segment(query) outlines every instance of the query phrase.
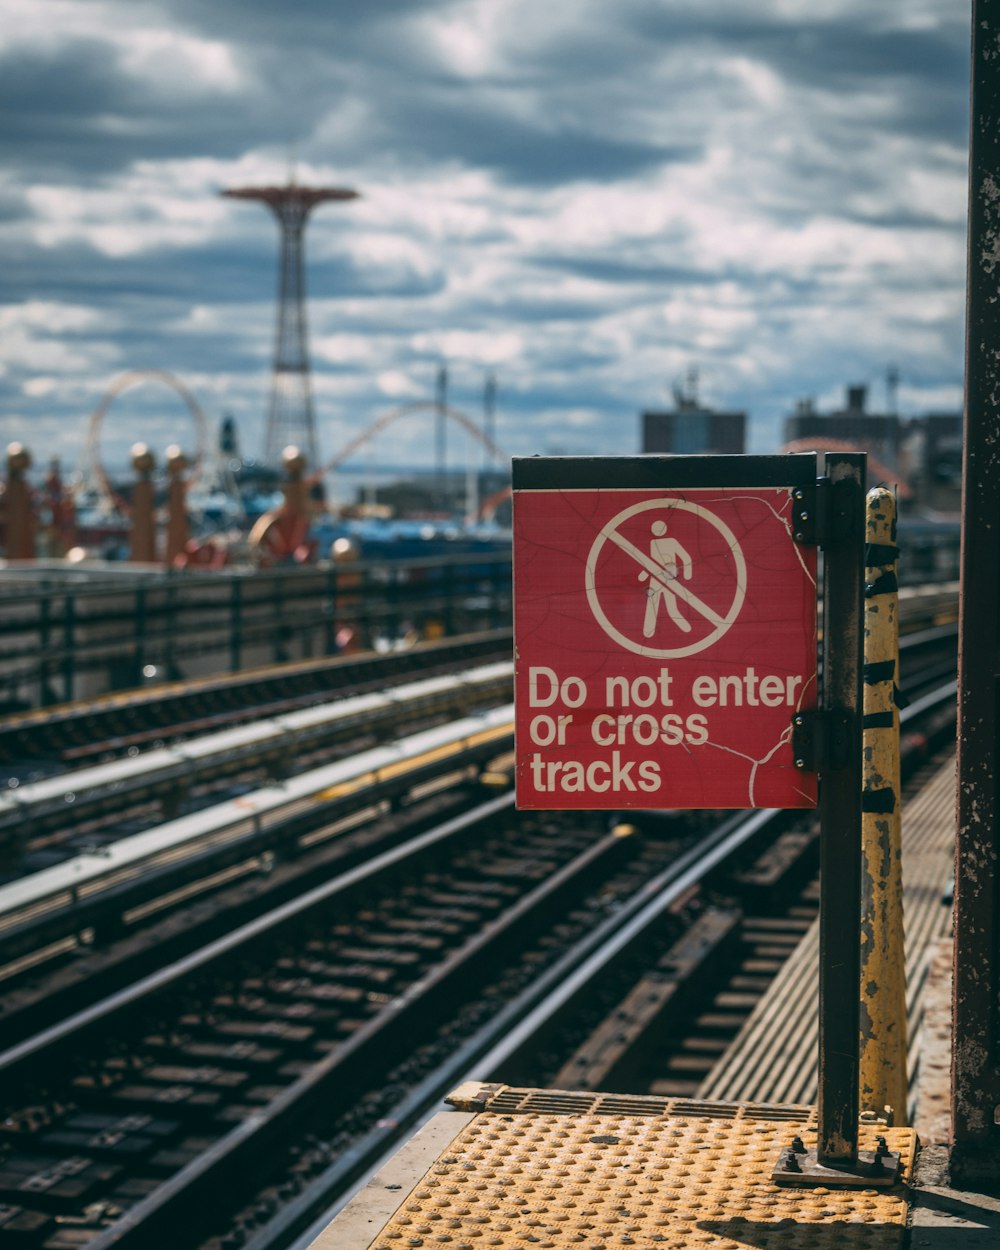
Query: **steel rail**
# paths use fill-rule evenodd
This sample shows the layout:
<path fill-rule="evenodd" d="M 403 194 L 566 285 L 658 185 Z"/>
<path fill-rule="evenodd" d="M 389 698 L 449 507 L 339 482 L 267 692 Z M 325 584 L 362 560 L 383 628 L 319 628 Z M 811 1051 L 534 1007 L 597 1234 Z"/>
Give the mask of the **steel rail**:
<path fill-rule="evenodd" d="M 195 874 L 203 875 L 277 845 L 284 836 L 296 835 L 289 822 L 306 810 L 328 821 L 341 817 L 349 811 L 406 793 L 429 776 L 498 755 L 509 748 L 513 733 L 513 708 L 509 704 L 411 735 L 395 744 L 381 746 L 175 820 L 107 846 L 97 855 L 81 855 L 0 888 L 0 938 L 9 951 L 43 930 L 47 939 L 81 930 L 112 897 L 116 908 L 124 910 L 172 889 Z"/>
<path fill-rule="evenodd" d="M 440 1109 L 440 1100 L 455 1086 L 469 1080 L 489 1082 L 500 1079 L 503 1068 L 536 1044 L 539 1034 L 550 1030 L 553 1020 L 584 995 L 591 981 L 638 944 L 690 888 L 786 813 L 777 809 L 761 809 L 730 816 L 662 872 L 650 879 L 632 899 L 585 936 L 428 1076 L 367 1134 L 310 1183 L 304 1191 L 243 1246 L 241 1250 L 271 1250 L 299 1232 L 322 1206 L 322 1223 L 328 1222 L 351 1197 L 350 1186 L 363 1172 L 373 1170 L 398 1147 L 408 1130 Z"/>
<path fill-rule="evenodd" d="M 21 837 L 34 821 L 70 810 L 78 820 L 80 811 L 156 788 L 191 785 L 202 775 L 233 764 L 277 758 L 346 733 L 398 725 L 399 720 L 426 713 L 455 713 L 472 697 L 508 699 L 513 667 L 511 662 L 497 662 L 454 675 L 427 678 L 376 693 L 363 694 L 265 718 L 169 746 L 19 785 L 0 795 L 0 837 L 13 830 Z"/>
<path fill-rule="evenodd" d="M 206 1193 L 220 1171 L 232 1170 L 243 1156 L 264 1149 L 286 1120 L 296 1117 L 304 1101 L 314 1099 L 321 1086 L 348 1081 L 372 1035 L 386 1026 L 404 1028 L 407 1010 L 423 1010 L 424 998 L 447 978 L 467 974 L 468 958 L 479 953 L 496 934 L 478 936 L 460 952 L 462 967 L 446 967 L 422 981 L 418 989 L 362 1029 L 251 1119 L 244 1121 L 89 1243 L 90 1250 L 158 1245 L 182 1216 L 177 1209 Z M 601 946 L 615 955 L 642 936 L 643 932 L 681 892 L 781 813 L 766 810 L 729 818 L 709 838 L 709 844 L 684 853 L 670 869 L 645 884 L 633 901 L 596 928 L 532 988 L 509 1005 L 439 1070 L 434 1094 L 440 1097 L 437 1085 L 462 1071 L 487 1042 L 495 1042 L 527 1009 L 569 979 L 578 990 L 582 983 L 577 966 L 586 954 L 588 971 Z M 26 1063 L 37 1064 L 52 1048 L 106 1024 L 112 1015 L 171 985 L 307 910 L 329 901 L 333 894 L 400 861 L 408 852 L 404 847 L 370 864 L 253 923 L 153 976 L 0 1055 L 0 1071 L 13 1080 Z M 505 918 L 504 929 L 518 923 L 542 906 L 597 859 L 621 844 L 621 839 L 610 834 L 514 905 Z M 419 849 L 469 827 L 473 819 L 470 815 L 418 839 Z M 512 796 L 506 795 L 487 806 L 490 815 L 512 806 Z M 656 894 L 672 881 L 675 885 L 667 902 Z"/>
<path fill-rule="evenodd" d="M 506 793 L 406 842 L 380 854 L 262 915 L 159 970 L 0 1053 L 0 1072 L 8 1073 L 55 1045 L 106 1021 L 120 1010 L 164 989 L 250 942 L 301 916 L 349 889 L 378 876 L 391 867 L 463 832 L 513 805 L 513 793 Z"/>
<path fill-rule="evenodd" d="M 88 1244 L 95 1250 L 108 1246 L 155 1245 L 169 1237 L 177 1205 L 192 1202 L 192 1189 L 203 1195 L 218 1176 L 265 1149 L 296 1118 L 308 1113 L 321 1093 L 325 1097 L 355 1087 L 369 1049 L 383 1038 L 413 1036 L 430 1002 L 467 983 L 486 956 L 525 925 L 548 913 L 557 898 L 577 886 L 601 861 L 622 847 L 622 839 L 608 835 L 592 844 L 507 909 L 505 913 L 358 1030 L 344 1044 L 319 1061 L 274 1100 L 226 1134 Z M 186 958 L 0 1055 L 0 1069 L 8 1080 L 43 1062 L 52 1062 L 52 1049 L 78 1041 L 82 1034 L 106 1029 L 111 1017 L 172 986 L 265 935 L 271 935 L 309 912 L 328 905 L 332 898 L 449 839 L 456 838 L 514 805 L 510 792 L 395 849 L 255 921 Z"/>
<path fill-rule="evenodd" d="M 353 686 L 382 685 L 387 678 L 407 674 L 416 667 L 424 670 L 446 663 L 451 666 L 510 651 L 512 636 L 510 628 L 417 643 L 413 648 L 385 655 L 372 652 L 294 661 L 244 669 L 236 673 L 192 678 L 104 694 L 95 698 L 15 713 L 0 719 L 0 759 L 20 759 L 59 733 L 72 735 L 77 752 L 82 748 L 77 738 L 85 725 L 96 751 L 124 747 L 122 732 L 109 733 L 100 724 L 130 718 L 140 720 L 150 734 L 163 738 L 186 732 L 193 707 L 197 710 L 196 722 L 202 724 L 217 717 L 225 721 L 244 719 L 267 702 L 287 702 L 291 708 L 302 699 L 336 695 Z M 204 704 L 214 704 L 218 710 L 206 715 Z"/>

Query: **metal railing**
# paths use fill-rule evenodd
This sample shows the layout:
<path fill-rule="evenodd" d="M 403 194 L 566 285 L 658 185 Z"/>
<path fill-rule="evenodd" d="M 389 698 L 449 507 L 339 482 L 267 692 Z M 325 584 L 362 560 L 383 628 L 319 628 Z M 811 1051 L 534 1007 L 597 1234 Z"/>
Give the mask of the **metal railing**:
<path fill-rule="evenodd" d="M 405 637 L 439 637 L 509 626 L 511 615 L 511 568 L 509 552 L 481 552 L 393 561 L 342 563 L 266 571 L 81 573 L 71 576 L 41 569 L 4 585 L 0 602 L 0 713 L 138 687 L 153 681 L 234 672 L 261 665 L 332 655 L 349 649 L 396 646 Z"/>

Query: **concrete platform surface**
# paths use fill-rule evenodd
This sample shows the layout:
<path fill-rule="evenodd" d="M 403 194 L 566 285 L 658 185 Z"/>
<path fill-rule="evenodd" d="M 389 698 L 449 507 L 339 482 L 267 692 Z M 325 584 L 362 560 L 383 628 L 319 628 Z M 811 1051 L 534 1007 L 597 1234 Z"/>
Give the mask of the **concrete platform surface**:
<path fill-rule="evenodd" d="M 914 1250 L 1000 1250 L 1000 1197 L 953 1189 L 948 1182 L 948 1149 L 940 1145 L 922 1146 L 918 1156 L 915 1185 L 911 1200 L 910 1225 L 910 1247 Z"/>

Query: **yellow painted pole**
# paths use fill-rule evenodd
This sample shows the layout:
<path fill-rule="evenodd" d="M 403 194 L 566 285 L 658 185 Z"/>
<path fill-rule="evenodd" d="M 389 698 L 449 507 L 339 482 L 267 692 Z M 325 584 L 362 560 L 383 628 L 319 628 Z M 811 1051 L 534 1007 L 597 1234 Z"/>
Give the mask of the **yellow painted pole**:
<path fill-rule="evenodd" d="M 862 864 L 860 1110 L 886 1117 L 896 1126 L 908 1124 L 907 1104 L 905 971 L 902 899 L 898 683 L 898 594 L 896 576 L 896 501 L 892 492 L 881 486 L 868 492 L 866 504 L 866 574 L 864 628 L 864 690 Z"/>

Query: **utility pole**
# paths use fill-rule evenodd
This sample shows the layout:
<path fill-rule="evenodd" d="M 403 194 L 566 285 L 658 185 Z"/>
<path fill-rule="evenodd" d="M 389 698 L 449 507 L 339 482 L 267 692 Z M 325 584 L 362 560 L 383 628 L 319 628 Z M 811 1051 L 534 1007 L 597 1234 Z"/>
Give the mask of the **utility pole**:
<path fill-rule="evenodd" d="M 449 509 L 446 470 L 446 418 L 448 373 L 446 365 L 442 363 L 437 371 L 435 404 L 436 410 L 436 474 L 439 505 L 446 513 Z"/>
<path fill-rule="evenodd" d="M 484 470 L 489 470 L 493 458 L 491 448 L 495 441 L 495 418 L 497 385 L 496 374 L 490 373 L 486 379 L 484 387 L 484 402 L 483 429 L 485 440 L 483 452 L 484 464 Z"/>

